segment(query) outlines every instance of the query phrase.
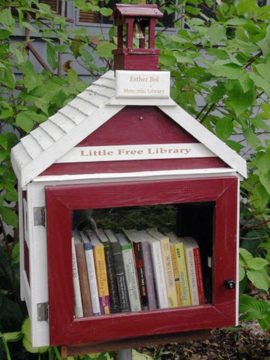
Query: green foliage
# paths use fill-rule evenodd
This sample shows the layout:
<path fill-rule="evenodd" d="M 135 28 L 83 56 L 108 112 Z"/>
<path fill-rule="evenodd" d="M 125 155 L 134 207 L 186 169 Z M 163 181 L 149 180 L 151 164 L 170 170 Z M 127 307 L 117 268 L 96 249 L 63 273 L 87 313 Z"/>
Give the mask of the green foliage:
<path fill-rule="evenodd" d="M 270 162 L 270 141 L 259 135 L 269 130 L 270 107 L 269 103 L 270 91 L 270 6 L 259 7 L 254 0 L 219 1 L 214 15 L 212 11 L 212 0 L 182 0 L 178 6 L 169 2 L 162 2 L 161 10 L 168 14 L 176 13 L 175 32 L 172 36 L 163 31 L 156 35 L 157 46 L 161 49 L 160 64 L 162 69 L 171 71 L 173 82 L 171 94 L 174 100 L 226 143 L 238 152 L 249 149 L 249 178 L 242 183 L 241 194 L 241 247 L 240 262 L 241 290 L 246 292 L 250 283 L 264 292 L 269 292 L 270 238 L 269 230 Z M 16 233 L 12 236 L 8 232 L 7 224 L 14 228 L 18 225 L 17 212 L 17 195 L 16 178 L 10 166 L 10 151 L 20 138 L 31 131 L 69 101 L 86 86 L 78 77 L 72 65 L 75 60 L 93 76 L 97 76 L 112 66 L 111 52 L 115 47 L 115 30 L 113 26 L 106 38 L 103 33 L 93 35 L 83 28 L 69 28 L 64 17 L 55 14 L 48 5 L 36 0 L 16 0 L 11 3 L 0 0 L 0 126 L 2 131 L 0 137 L 0 227 L 2 235 L 0 243 L 0 321 L 1 341 L 9 360 L 8 343 L 21 337 L 27 349 L 31 352 L 31 345 L 24 329 L 18 332 L 25 316 L 25 308 L 19 301 L 18 280 L 18 241 Z M 241 295 L 240 308 L 243 319 L 258 319 L 263 329 L 270 329 L 269 308 L 266 301 Z M 106 17 L 112 14 L 107 0 L 101 4 L 98 0 L 74 0 L 79 10 L 96 12 Z M 46 45 L 46 54 L 44 58 L 34 52 L 36 38 L 41 38 Z M 18 42 L 12 36 L 17 28 L 26 34 L 25 41 Z M 60 359 L 58 349 L 49 348 L 50 359 Z M 31 56 L 35 57 L 41 68 L 38 72 L 31 61 Z M 68 54 L 72 60 L 61 63 L 62 54 Z M 201 10 L 206 8 L 213 17 L 209 17 Z M 183 18 L 187 25 L 184 29 L 181 25 Z M 96 358 L 105 359 L 105 355 L 100 354 Z M 18 72 L 22 73 L 21 77 L 14 76 Z M 87 356 L 80 359 L 91 359 Z"/>

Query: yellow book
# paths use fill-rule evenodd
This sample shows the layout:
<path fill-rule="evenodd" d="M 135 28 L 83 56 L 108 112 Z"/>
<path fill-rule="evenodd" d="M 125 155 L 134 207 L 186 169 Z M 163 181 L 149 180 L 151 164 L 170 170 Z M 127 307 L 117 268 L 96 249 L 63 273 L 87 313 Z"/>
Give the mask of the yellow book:
<path fill-rule="evenodd" d="M 178 267 L 177 263 L 176 244 L 170 244 L 171 251 L 172 263 L 174 275 L 176 290 L 178 306 L 181 306 L 182 304 L 181 290 L 180 283 L 180 276 Z"/>
<path fill-rule="evenodd" d="M 185 255 L 185 251 L 183 243 L 180 238 L 178 238 L 174 233 L 170 233 L 166 235 L 168 235 L 173 246 L 174 245 L 175 246 L 176 256 L 177 265 L 179 273 L 179 279 L 181 291 L 181 300 L 182 306 L 188 306 L 192 305 L 191 300 L 189 284 L 187 268 Z"/>
<path fill-rule="evenodd" d="M 88 230 L 87 233 L 91 243 L 93 247 L 93 251 L 95 266 L 97 281 L 99 299 L 100 305 L 101 315 L 110 314 L 110 306 L 109 291 L 107 274 L 105 257 L 104 246 L 99 240 L 94 232 Z"/>
<path fill-rule="evenodd" d="M 172 307 L 177 307 L 178 305 L 176 288 L 172 262 L 171 252 L 170 245 L 169 237 L 166 236 L 161 233 L 156 229 L 148 229 L 147 232 L 153 237 L 160 241 L 160 244 L 162 256 L 162 260 L 164 269 L 165 277 L 169 306 Z"/>

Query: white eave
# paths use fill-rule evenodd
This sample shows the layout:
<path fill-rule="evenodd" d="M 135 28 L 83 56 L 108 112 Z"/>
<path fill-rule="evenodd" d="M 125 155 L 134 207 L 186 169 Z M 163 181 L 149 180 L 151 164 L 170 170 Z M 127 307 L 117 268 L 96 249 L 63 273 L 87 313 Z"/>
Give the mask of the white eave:
<path fill-rule="evenodd" d="M 109 71 L 101 77 L 64 107 L 28 135 L 22 138 L 18 144 L 12 148 L 11 157 L 13 168 L 17 176 L 19 183 L 23 187 L 39 175 L 84 139 L 101 126 L 126 106 L 130 105 L 141 106 L 156 106 L 189 133 L 243 177 L 247 177 L 246 161 L 219 139 L 179 106 L 170 98 L 166 99 L 120 99 L 115 96 L 115 88 L 114 71 Z"/>

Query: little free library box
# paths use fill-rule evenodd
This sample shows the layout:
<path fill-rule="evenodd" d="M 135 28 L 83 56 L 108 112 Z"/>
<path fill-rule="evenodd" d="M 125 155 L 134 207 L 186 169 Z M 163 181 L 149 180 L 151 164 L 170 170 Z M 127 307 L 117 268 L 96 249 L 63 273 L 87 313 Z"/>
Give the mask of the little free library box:
<path fill-rule="evenodd" d="M 158 51 L 154 46 L 154 23 L 162 15 L 155 5 L 117 5 L 114 14 L 118 32 L 118 47 L 114 52 L 115 70 L 107 72 L 69 103 L 19 142 L 12 150 L 12 164 L 18 179 L 19 195 L 21 272 L 21 297 L 26 303 L 31 320 L 32 342 L 34 347 L 46 345 L 79 346 L 122 342 L 126 340 L 200 331 L 237 324 L 238 310 L 237 270 L 238 262 L 239 182 L 247 173 L 245 160 L 204 127 L 170 98 L 170 73 L 158 70 Z M 134 36 L 138 41 L 134 47 Z"/>

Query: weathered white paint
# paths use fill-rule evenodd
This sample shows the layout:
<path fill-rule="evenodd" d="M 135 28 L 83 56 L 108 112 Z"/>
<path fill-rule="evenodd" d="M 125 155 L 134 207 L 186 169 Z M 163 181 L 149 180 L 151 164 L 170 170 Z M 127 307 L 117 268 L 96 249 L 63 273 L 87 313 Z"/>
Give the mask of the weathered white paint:
<path fill-rule="evenodd" d="M 203 126 L 194 118 L 179 106 L 173 108 L 169 107 L 160 107 L 160 109 L 193 136 L 226 163 L 234 169 L 238 171 L 243 177 L 247 178 L 247 168 L 245 159 L 244 159 L 211 132 Z"/>
<path fill-rule="evenodd" d="M 49 326 L 48 321 L 37 321 L 38 316 L 37 309 L 38 304 L 48 302 L 48 296 L 47 255 L 47 245 L 46 230 L 44 226 L 34 226 L 34 207 L 40 207 L 45 206 L 44 198 L 32 183 L 27 186 L 28 203 L 28 213 L 29 235 L 29 246 L 30 274 L 31 294 L 30 292 L 31 300 L 31 313 L 30 311 L 32 338 L 32 345 L 36 347 L 45 345 L 49 345 Z"/>
<path fill-rule="evenodd" d="M 65 155 L 55 162 L 60 163 L 86 162 L 109 161 L 138 160 L 155 159 L 166 159 L 189 158 L 199 158 L 212 157 L 216 156 L 203 145 L 198 143 L 186 143 L 182 144 L 153 144 L 137 145 L 97 146 L 75 147 Z"/>
<path fill-rule="evenodd" d="M 170 94 L 170 72 L 166 71 L 136 71 L 116 70 L 116 97 L 125 98 L 169 98 Z"/>
<path fill-rule="evenodd" d="M 74 183 L 103 182 L 110 182 L 142 180 L 157 180 L 171 178 L 179 178 L 183 179 L 192 177 L 193 178 L 200 178 L 214 176 L 216 177 L 221 176 L 223 177 L 226 176 L 238 175 L 235 171 L 229 168 L 215 168 L 211 169 L 200 169 L 174 170 L 152 171 L 131 172 L 127 173 L 115 173 L 93 174 L 64 175 L 50 176 L 41 176 L 37 177 L 33 180 L 33 184 L 37 183 L 41 183 L 48 182 L 52 185 L 54 183 L 58 185 L 62 183 Z"/>
<path fill-rule="evenodd" d="M 25 296 L 24 291 L 23 280 L 22 273 L 23 275 L 24 265 L 24 226 L 22 218 L 20 216 L 19 221 L 19 238 L 20 258 L 20 296 L 21 300 L 24 300 Z M 18 206 L 19 214 L 23 214 L 23 202 L 22 191 L 21 187 L 18 187 Z"/>
<path fill-rule="evenodd" d="M 238 177 L 238 185 L 237 204 L 237 226 L 236 245 L 236 294 L 235 292 L 236 300 L 236 311 L 235 309 L 236 314 L 235 325 L 237 326 L 239 322 L 239 257 L 240 237 L 240 190 L 240 180 Z"/>

